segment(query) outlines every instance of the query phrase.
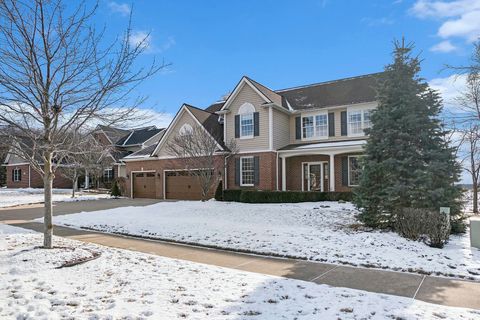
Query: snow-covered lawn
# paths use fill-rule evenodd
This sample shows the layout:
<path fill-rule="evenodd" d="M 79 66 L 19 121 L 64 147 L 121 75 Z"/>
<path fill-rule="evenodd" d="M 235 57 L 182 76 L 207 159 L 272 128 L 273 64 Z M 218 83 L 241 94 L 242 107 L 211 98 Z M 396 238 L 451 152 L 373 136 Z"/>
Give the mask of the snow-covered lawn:
<path fill-rule="evenodd" d="M 356 223 L 354 206 L 348 203 L 327 202 L 290 204 L 247 204 L 210 201 L 206 202 L 185 201 L 181 202 L 163 202 L 144 207 L 127 207 L 108 210 L 54 217 L 54 223 L 63 225 L 90 228 L 102 231 L 123 233 L 154 238 L 173 240 L 261 253 L 289 256 L 319 261 L 389 269 L 401 271 L 427 273 L 480 280 L 480 250 L 470 247 L 468 234 L 460 236 L 452 236 L 448 244 L 442 249 L 431 248 L 421 242 L 407 240 L 392 232 L 366 231 L 356 230 L 348 226 Z"/>
<path fill-rule="evenodd" d="M 40 203 L 44 202 L 43 193 L 43 189 L 28 188 L 18 189 L 14 189 L 0 188 L 0 207 L 7 207 L 27 204 Z M 58 202 L 80 201 L 85 200 L 94 200 L 104 198 L 108 198 L 111 197 L 107 194 L 81 193 L 77 193 L 75 198 L 71 198 L 71 189 L 53 189 L 53 201 Z"/>
<path fill-rule="evenodd" d="M 479 319 L 480 311 L 476 310 L 439 306 L 401 297 L 371 293 L 349 289 L 337 288 L 300 281 L 239 271 L 100 246 L 59 238 L 54 239 L 57 245 L 65 248 L 49 250 L 35 248 L 41 241 L 41 235 L 10 226 L 0 224 L 0 319 L 235 319 L 450 319 Z M 100 258 L 68 268 L 55 269 L 65 261 L 87 255 L 92 251 L 101 253 Z"/>

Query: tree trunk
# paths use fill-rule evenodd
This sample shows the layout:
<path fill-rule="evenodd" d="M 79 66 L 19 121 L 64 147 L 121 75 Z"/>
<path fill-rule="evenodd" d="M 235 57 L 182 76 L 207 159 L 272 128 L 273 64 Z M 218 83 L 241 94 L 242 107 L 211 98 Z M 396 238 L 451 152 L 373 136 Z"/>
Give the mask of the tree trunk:
<path fill-rule="evenodd" d="M 44 248 L 50 249 L 53 248 L 53 212 L 52 199 L 53 177 L 54 177 L 51 163 L 52 157 L 51 153 L 46 155 L 45 159 L 44 170 L 44 207 Z"/>
<path fill-rule="evenodd" d="M 478 214 L 478 184 L 479 183 L 475 182 L 473 184 L 473 213 Z"/>

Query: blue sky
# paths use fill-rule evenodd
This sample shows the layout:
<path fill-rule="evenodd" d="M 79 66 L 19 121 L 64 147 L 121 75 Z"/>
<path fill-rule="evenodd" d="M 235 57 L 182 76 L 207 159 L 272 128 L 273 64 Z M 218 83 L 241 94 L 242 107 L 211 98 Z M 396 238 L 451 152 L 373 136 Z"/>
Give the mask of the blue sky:
<path fill-rule="evenodd" d="M 149 80 L 139 88 L 141 93 L 150 96 L 146 106 L 162 113 L 174 114 L 183 102 L 200 107 L 205 107 L 233 89 L 243 74 L 247 75 L 273 89 L 277 89 L 359 75 L 381 71 L 391 59 L 392 39 L 400 39 L 404 35 L 407 41 L 414 41 L 418 52 L 424 60 L 422 75 L 444 91 L 450 90 L 452 85 L 449 71 L 443 71 L 445 64 L 459 65 L 467 62 L 472 50 L 471 43 L 480 32 L 480 6 L 480 1 L 475 0 L 441 1 L 422 0 L 418 1 L 397 0 L 371 1 L 338 1 L 329 0 L 295 1 L 248 0 L 236 1 L 155 1 L 139 0 L 131 2 L 102 0 L 96 18 L 98 23 L 105 24 L 110 34 L 116 34 L 126 26 L 129 12 L 133 9 L 133 23 L 134 35 L 142 36 L 150 32 L 149 49 L 142 55 L 140 63 L 148 63 L 154 57 L 173 63 L 168 69 Z"/>

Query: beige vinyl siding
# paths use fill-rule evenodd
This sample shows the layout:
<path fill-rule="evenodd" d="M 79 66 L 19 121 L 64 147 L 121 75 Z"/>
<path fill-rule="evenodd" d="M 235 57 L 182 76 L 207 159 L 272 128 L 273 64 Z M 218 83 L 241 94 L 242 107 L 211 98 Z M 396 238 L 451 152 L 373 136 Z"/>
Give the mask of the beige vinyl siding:
<path fill-rule="evenodd" d="M 283 112 L 273 109 L 273 148 L 275 149 L 279 149 L 289 144 L 290 138 L 290 116 Z"/>
<path fill-rule="evenodd" d="M 347 108 L 363 107 L 368 108 L 376 108 L 377 104 L 375 103 L 364 103 L 362 104 L 358 104 L 343 108 L 339 108 L 337 107 L 329 110 L 328 108 L 323 109 L 319 109 L 318 112 L 326 112 L 328 113 L 333 112 L 335 121 L 335 136 L 331 137 L 328 137 L 328 139 L 323 139 L 295 140 L 295 119 L 297 116 L 308 115 L 312 115 L 316 113 L 309 111 L 307 112 L 294 114 L 290 116 L 290 144 L 306 143 L 317 142 L 334 141 L 345 140 L 357 139 L 355 138 L 362 139 L 366 136 L 362 136 L 350 137 L 341 135 L 341 111 L 347 111 Z"/>
<path fill-rule="evenodd" d="M 231 103 L 229 107 L 229 111 L 226 115 L 225 121 L 226 123 L 226 141 L 229 141 L 234 138 L 236 141 L 239 152 L 267 150 L 269 146 L 268 108 L 261 106 L 265 102 L 261 96 L 252 89 L 248 84 L 243 84 L 236 97 Z M 235 116 L 238 112 L 238 110 L 242 104 L 247 102 L 250 103 L 255 107 L 255 111 L 259 113 L 259 135 L 249 139 L 235 139 Z"/>
<path fill-rule="evenodd" d="M 193 127 L 197 126 L 198 124 L 187 111 L 181 111 L 183 112 L 173 128 L 172 127 L 169 133 L 169 134 L 166 138 L 162 143 L 161 149 L 158 152 L 158 156 L 161 157 L 172 157 L 172 154 L 169 153 L 167 147 L 168 143 L 172 141 L 173 137 L 177 134 L 182 126 L 187 123 L 188 124 Z"/>

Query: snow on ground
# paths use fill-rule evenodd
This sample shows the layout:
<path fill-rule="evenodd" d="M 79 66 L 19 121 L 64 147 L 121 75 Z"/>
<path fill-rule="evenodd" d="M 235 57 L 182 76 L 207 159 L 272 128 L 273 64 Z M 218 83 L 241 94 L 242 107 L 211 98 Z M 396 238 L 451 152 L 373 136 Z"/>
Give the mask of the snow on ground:
<path fill-rule="evenodd" d="M 44 203 L 43 193 L 43 189 L 27 188 L 14 189 L 0 188 L 0 207 L 8 207 L 27 204 L 40 203 Z M 83 193 L 85 192 L 76 193 L 76 198 L 71 198 L 71 189 L 53 189 L 53 202 L 64 202 L 88 200 L 96 200 L 102 198 L 110 198 L 108 194 Z"/>
<path fill-rule="evenodd" d="M 337 288 L 301 281 L 240 271 L 105 247 L 54 237 L 56 245 L 72 248 L 47 250 L 34 248 L 42 242 L 41 235 L 10 226 L 0 224 L 0 319 L 192 319 L 406 319 L 479 319 L 480 311 L 476 310 L 447 307 L 422 302 L 407 298 L 373 293 L 350 289 Z M 56 269 L 64 260 L 72 259 L 72 252 L 90 251 L 101 252 L 101 258 L 68 268 Z"/>
<path fill-rule="evenodd" d="M 127 207 L 108 210 L 54 217 L 54 223 L 68 226 L 83 227 L 109 232 L 113 232 L 193 243 L 254 252 L 264 254 L 273 254 L 319 261 L 389 269 L 412 272 L 427 273 L 480 280 L 480 250 L 470 247 L 468 234 L 457 236 L 452 236 L 448 244 L 442 249 L 431 248 L 423 243 L 405 239 L 392 232 L 354 230 L 348 226 L 357 223 L 355 216 L 357 212 L 352 204 L 331 202 L 288 204 L 246 204 L 210 201 L 206 202 L 184 201 L 180 202 L 162 202 L 144 207 Z"/>

